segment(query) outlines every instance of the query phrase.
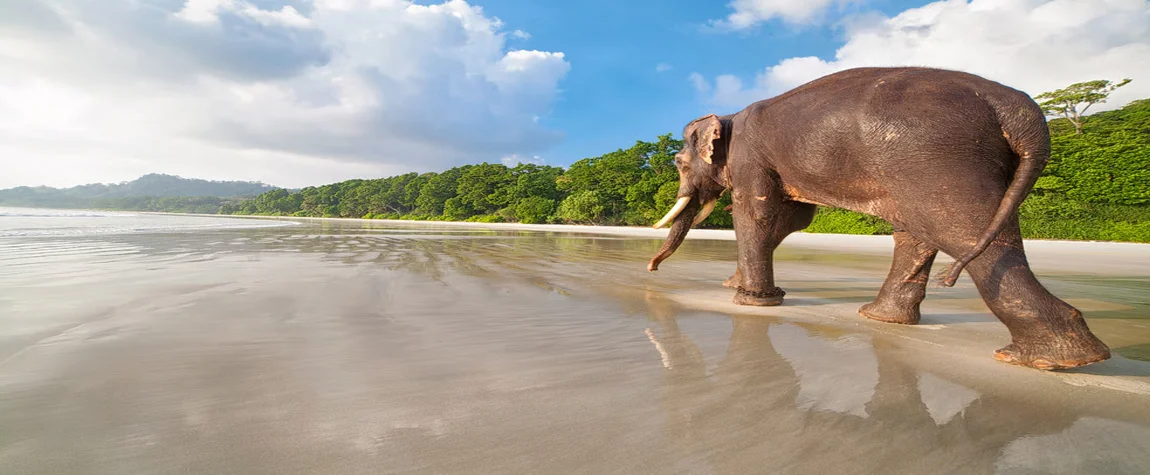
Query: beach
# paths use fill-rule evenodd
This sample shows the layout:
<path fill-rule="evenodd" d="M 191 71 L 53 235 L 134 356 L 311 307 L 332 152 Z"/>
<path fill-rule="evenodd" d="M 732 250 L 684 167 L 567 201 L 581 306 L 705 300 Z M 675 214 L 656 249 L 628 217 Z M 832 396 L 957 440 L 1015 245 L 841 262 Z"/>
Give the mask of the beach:
<path fill-rule="evenodd" d="M 0 472 L 20 474 L 698 473 L 1147 473 L 1150 459 L 1150 245 L 1030 241 L 1025 246 L 1036 274 L 1052 292 L 1082 310 L 1092 330 L 1113 349 L 1112 360 L 1069 371 L 1046 372 L 998 363 L 991 354 L 1009 341 L 1007 329 L 989 313 L 966 275 L 952 288 L 929 287 L 921 325 L 901 326 L 868 321 L 855 311 L 874 297 L 890 266 L 891 237 L 793 234 L 776 253 L 776 280 L 788 292 L 784 306 L 765 308 L 735 306 L 722 282 L 735 270 L 735 243 L 731 231 L 694 230 L 678 252 L 653 273 L 645 269 L 667 230 L 628 228 L 94 213 L 82 216 L 24 211 L 0 215 Z"/>

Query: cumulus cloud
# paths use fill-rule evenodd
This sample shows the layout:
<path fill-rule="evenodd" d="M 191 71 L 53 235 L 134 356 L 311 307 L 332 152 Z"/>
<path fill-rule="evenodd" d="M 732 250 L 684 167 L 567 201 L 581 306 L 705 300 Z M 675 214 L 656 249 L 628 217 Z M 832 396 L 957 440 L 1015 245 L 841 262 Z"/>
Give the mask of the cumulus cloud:
<path fill-rule="evenodd" d="M 507 36 L 528 39 L 526 34 L 504 32 L 502 22 L 463 0 L 427 5 L 405 0 L 175 0 L 164 2 L 98 2 L 59 0 L 55 2 L 18 2 L 0 11 L 0 167 L 0 186 L 46 183 L 55 185 L 118 180 L 156 171 L 217 178 L 261 179 L 291 187 L 345 178 L 439 169 L 459 164 L 541 151 L 562 139 L 562 134 L 541 125 L 570 66 L 563 53 L 507 48 Z"/>
<path fill-rule="evenodd" d="M 1134 78 L 1134 82 L 1118 90 L 1101 110 L 1118 107 L 1131 100 L 1150 96 L 1150 29 L 1150 0 L 943 0 L 905 11 L 891 18 L 873 15 L 846 22 L 846 42 L 830 60 L 813 57 L 791 57 L 765 69 L 749 82 L 733 75 L 720 75 L 711 80 L 696 74 L 690 80 L 711 107 L 735 111 L 757 100 L 768 98 L 808 81 L 839 70 L 865 66 L 930 66 L 972 72 L 1020 89 L 1033 95 L 1084 80 Z"/>
<path fill-rule="evenodd" d="M 789 23 L 798 24 L 810 23 L 820 19 L 822 14 L 831 7 L 835 5 L 842 6 L 852 3 L 857 3 L 859 0 L 735 0 L 728 5 L 732 11 L 726 19 L 712 21 L 712 25 L 722 28 L 726 28 L 738 30 L 750 28 L 760 23 L 777 18 Z"/>

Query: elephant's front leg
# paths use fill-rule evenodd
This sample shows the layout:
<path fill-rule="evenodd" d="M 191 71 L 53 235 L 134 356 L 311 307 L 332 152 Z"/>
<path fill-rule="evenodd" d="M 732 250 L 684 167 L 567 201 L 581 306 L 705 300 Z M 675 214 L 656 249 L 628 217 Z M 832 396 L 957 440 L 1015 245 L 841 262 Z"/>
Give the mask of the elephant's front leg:
<path fill-rule="evenodd" d="M 872 302 L 861 307 L 858 313 L 867 318 L 888 323 L 915 324 L 921 319 L 920 305 L 925 296 L 930 270 L 938 252 L 937 248 L 924 243 L 904 230 L 896 229 L 894 233 L 895 250 L 890 271 L 876 299 Z"/>
<path fill-rule="evenodd" d="M 769 234 L 773 237 L 767 241 L 771 244 L 767 255 L 772 257 L 774 248 L 778 246 L 785 237 L 794 232 L 804 229 L 810 225 L 817 211 L 817 206 L 810 204 L 791 201 L 782 201 L 778 206 L 777 212 L 771 220 L 771 230 Z M 723 282 L 723 286 L 728 288 L 737 289 L 743 284 L 743 274 L 741 268 L 737 265 L 735 273 Z M 768 272 L 769 275 L 773 276 L 773 272 Z M 739 218 L 735 215 L 736 223 Z"/>
<path fill-rule="evenodd" d="M 782 199 L 775 186 L 750 186 L 735 190 L 732 195 L 734 206 L 733 218 L 739 257 L 736 275 L 741 278 L 733 302 L 740 305 L 761 306 L 776 306 L 782 303 L 785 291 L 775 286 L 773 271 L 773 251 L 786 233 L 780 233 L 778 223 L 788 219 L 783 214 Z"/>

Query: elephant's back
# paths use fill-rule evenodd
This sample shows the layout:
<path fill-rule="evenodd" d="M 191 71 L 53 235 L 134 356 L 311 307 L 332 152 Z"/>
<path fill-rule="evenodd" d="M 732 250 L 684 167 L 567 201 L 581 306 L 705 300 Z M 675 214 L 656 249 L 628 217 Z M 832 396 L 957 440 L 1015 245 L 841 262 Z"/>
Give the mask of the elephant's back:
<path fill-rule="evenodd" d="M 901 161 L 933 157 L 940 160 L 985 158 L 1009 151 L 997 113 L 991 102 L 1021 104 L 1031 100 L 1024 93 L 969 73 L 929 68 L 858 68 L 832 74 L 806 84 L 778 97 L 747 107 L 745 127 L 770 136 L 772 155 L 798 155 L 819 174 L 856 165 L 877 171 Z"/>
<path fill-rule="evenodd" d="M 955 173 L 992 181 L 1008 180 L 1015 161 L 994 108 L 987 102 L 987 96 L 1027 102 L 1025 94 L 981 77 L 961 72 L 927 68 L 859 68 L 832 74 L 803 85 L 783 95 L 748 106 L 743 129 L 767 137 L 764 153 L 783 180 L 805 191 L 807 197 L 829 205 L 875 213 L 890 187 L 920 187 L 923 180 L 946 181 L 948 176 Z"/>
<path fill-rule="evenodd" d="M 876 120 L 907 123 L 909 127 L 918 123 L 936 125 L 940 123 L 995 119 L 995 114 L 987 102 L 987 97 L 1008 97 L 1015 101 L 1030 101 L 1029 97 L 1021 92 L 985 78 L 964 72 L 931 68 L 909 67 L 874 67 L 850 69 L 831 74 L 806 83 L 778 96 L 755 103 L 747 108 L 751 115 L 759 114 L 785 116 L 798 119 L 797 123 L 818 126 L 828 122 L 859 121 L 862 126 L 870 125 L 863 122 Z"/>

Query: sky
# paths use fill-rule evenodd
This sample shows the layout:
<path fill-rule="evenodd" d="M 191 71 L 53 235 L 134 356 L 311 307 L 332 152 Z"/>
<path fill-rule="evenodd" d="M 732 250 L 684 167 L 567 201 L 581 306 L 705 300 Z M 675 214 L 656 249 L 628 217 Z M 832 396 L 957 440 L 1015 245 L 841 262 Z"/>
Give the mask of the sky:
<path fill-rule="evenodd" d="M 123 182 L 151 172 L 218 180 L 248 180 L 295 188 L 344 180 L 440 170 L 468 163 L 535 163 L 563 166 L 672 132 L 678 138 L 685 124 L 707 113 L 731 113 L 823 75 L 857 66 L 933 66 L 976 73 L 1034 95 L 1084 80 L 1134 78 L 1098 110 L 1111 109 L 1150 95 L 1150 0 L 707 0 L 428 0 L 0 0 L 0 187 Z"/>

